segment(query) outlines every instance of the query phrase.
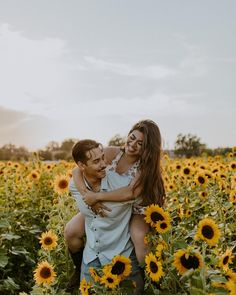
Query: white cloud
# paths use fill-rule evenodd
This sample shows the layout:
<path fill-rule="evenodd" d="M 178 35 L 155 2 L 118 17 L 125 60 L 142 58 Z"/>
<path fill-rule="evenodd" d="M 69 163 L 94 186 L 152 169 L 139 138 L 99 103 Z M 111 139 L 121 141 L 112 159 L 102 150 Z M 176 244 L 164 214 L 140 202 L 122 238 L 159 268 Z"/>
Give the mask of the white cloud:
<path fill-rule="evenodd" d="M 40 40 L 29 39 L 24 36 L 22 32 L 16 31 L 12 31 L 8 24 L 0 25 L 0 79 L 1 83 L 0 92 L 1 105 L 17 110 L 28 111 L 38 114 L 43 112 L 45 107 L 49 107 L 53 105 L 52 100 L 64 99 L 64 95 L 68 92 L 68 83 L 70 79 L 69 72 L 63 59 L 67 53 L 66 44 L 63 40 L 54 38 L 47 38 Z"/>
<path fill-rule="evenodd" d="M 95 70 L 103 71 L 107 71 L 113 73 L 124 76 L 139 77 L 150 79 L 160 79 L 167 78 L 169 77 L 177 74 L 176 70 L 167 67 L 162 65 L 137 66 L 133 66 L 129 64 L 119 63 L 115 62 L 111 62 L 101 59 L 96 58 L 91 56 L 87 56 L 83 58 L 86 60 L 85 61 Z"/>

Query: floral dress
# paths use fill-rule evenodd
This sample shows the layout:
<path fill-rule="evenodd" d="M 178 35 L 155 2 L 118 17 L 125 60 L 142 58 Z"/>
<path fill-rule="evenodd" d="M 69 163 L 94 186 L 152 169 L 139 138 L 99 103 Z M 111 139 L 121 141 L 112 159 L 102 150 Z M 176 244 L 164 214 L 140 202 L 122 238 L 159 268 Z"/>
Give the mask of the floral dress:
<path fill-rule="evenodd" d="M 131 181 L 133 180 L 138 170 L 140 163 L 140 161 L 138 160 L 125 172 L 119 175 L 129 177 Z M 106 167 L 107 171 L 112 171 L 117 173 L 116 170 L 118 164 L 120 160 L 124 153 L 125 152 L 121 150 L 116 156 L 113 160 L 111 164 Z M 141 201 L 142 201 L 141 197 L 139 197 L 135 199 L 133 206 L 133 214 L 138 214 L 142 215 L 144 213 L 145 207 L 141 206 L 140 205 Z"/>

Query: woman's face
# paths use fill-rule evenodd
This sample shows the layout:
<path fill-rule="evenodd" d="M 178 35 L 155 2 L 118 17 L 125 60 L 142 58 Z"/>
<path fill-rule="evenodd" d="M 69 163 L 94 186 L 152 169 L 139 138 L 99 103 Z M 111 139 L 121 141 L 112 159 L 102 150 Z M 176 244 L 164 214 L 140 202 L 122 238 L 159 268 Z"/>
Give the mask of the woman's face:
<path fill-rule="evenodd" d="M 144 137 L 143 133 L 137 130 L 133 130 L 128 136 L 128 137 L 125 144 L 125 152 L 127 155 L 134 156 L 140 156 L 141 154 Z"/>

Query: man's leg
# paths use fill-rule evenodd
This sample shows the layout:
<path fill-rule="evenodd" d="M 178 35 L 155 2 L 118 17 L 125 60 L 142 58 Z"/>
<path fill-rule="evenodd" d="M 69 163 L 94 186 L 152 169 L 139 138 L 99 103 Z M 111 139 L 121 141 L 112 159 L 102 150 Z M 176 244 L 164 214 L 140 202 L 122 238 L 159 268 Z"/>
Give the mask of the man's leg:
<path fill-rule="evenodd" d="M 81 270 L 81 274 L 80 279 L 82 280 L 84 277 L 86 280 L 86 282 L 93 281 L 93 280 L 90 274 L 89 269 L 91 267 L 96 269 L 100 269 L 102 267 L 100 262 L 98 258 L 97 258 L 91 262 L 87 264 L 84 263 L 84 261 L 82 261 Z"/>
<path fill-rule="evenodd" d="M 144 294 L 144 283 L 140 270 L 139 266 L 135 253 L 135 251 L 133 250 L 130 256 L 131 261 L 132 265 L 132 271 L 129 277 L 127 277 L 127 280 L 131 280 L 135 282 L 136 286 L 135 290 L 133 294 L 136 295 L 140 295 Z"/>
<path fill-rule="evenodd" d="M 69 250 L 72 259 L 75 266 L 75 270 L 67 286 L 67 291 L 71 291 L 74 289 L 79 287 L 80 281 L 80 275 L 81 267 L 83 252 L 83 247 L 84 243 L 83 241 L 83 237 L 85 233 L 84 226 L 84 218 L 82 214 L 79 213 L 71 219 L 66 225 L 65 229 L 64 234 Z"/>

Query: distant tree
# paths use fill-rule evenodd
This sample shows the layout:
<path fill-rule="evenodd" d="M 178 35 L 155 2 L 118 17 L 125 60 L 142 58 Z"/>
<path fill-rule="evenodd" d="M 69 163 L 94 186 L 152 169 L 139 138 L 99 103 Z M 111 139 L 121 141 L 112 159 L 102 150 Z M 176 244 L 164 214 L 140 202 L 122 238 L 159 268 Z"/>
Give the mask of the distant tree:
<path fill-rule="evenodd" d="M 122 137 L 118 134 L 117 134 L 113 137 L 112 137 L 108 143 L 108 146 L 123 146 L 125 143 L 125 137 Z"/>
<path fill-rule="evenodd" d="M 28 150 L 24 147 L 16 147 L 15 145 L 11 144 L 4 144 L 0 149 L 0 160 L 10 160 L 15 161 L 22 160 L 26 160 L 28 159 L 30 154 Z"/>
<path fill-rule="evenodd" d="M 50 141 L 47 145 L 46 148 L 46 150 L 51 152 L 56 151 L 60 149 L 60 147 L 59 143 L 54 141 Z"/>
<path fill-rule="evenodd" d="M 192 157 L 193 156 L 200 156 L 202 152 L 206 149 L 206 144 L 201 143 L 201 139 L 199 138 L 195 135 L 190 134 L 184 135 L 180 133 L 180 135 L 179 133 L 175 142 L 175 146 L 174 151 L 175 155 L 180 156 L 185 156 L 188 158 Z"/>
<path fill-rule="evenodd" d="M 62 150 L 67 152 L 71 152 L 73 145 L 79 140 L 75 139 L 67 139 L 63 141 L 60 147 L 60 150 Z"/>

